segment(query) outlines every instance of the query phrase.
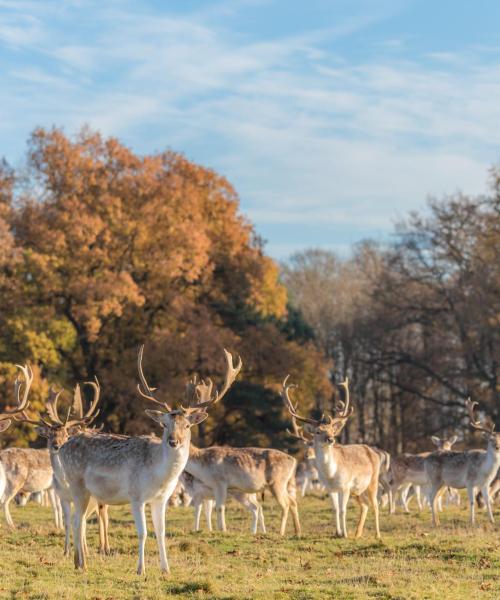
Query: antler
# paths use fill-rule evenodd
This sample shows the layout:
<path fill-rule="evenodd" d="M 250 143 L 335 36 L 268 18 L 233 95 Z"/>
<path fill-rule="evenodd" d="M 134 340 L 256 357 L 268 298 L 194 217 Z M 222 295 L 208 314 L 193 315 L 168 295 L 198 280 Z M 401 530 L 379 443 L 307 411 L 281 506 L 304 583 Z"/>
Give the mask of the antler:
<path fill-rule="evenodd" d="M 92 387 L 94 391 L 94 396 L 88 410 L 84 414 L 80 387 L 78 384 L 75 388 L 72 406 L 71 407 L 76 418 L 69 420 L 70 413 L 69 411 L 64 426 L 69 427 L 79 424 L 89 424 L 99 415 L 99 410 L 96 410 L 100 397 L 100 386 L 97 377 L 95 377 L 95 381 L 87 381 L 82 385 L 88 385 Z"/>
<path fill-rule="evenodd" d="M 339 384 L 339 387 L 343 387 L 345 391 L 345 402 L 341 401 L 337 402 L 337 416 L 340 418 L 347 418 L 351 416 L 354 411 L 353 407 L 349 407 L 350 400 L 349 385 L 349 381 L 347 377 L 344 381 Z"/>
<path fill-rule="evenodd" d="M 19 376 L 17 376 L 14 384 L 14 390 L 16 401 L 16 407 L 12 409 L 5 409 L 4 412 L 0 413 L 0 421 L 8 421 L 8 423 L 2 423 L 2 431 L 6 429 L 10 424 L 10 416 L 14 417 L 23 414 L 28 404 L 28 396 L 34 378 L 31 366 L 27 363 L 25 366 L 17 365 L 24 377 L 24 381 L 21 380 Z M 21 400 L 21 389 L 24 383 L 24 392 Z"/>
<path fill-rule="evenodd" d="M 57 391 L 51 386 L 49 390 L 49 396 L 45 404 L 46 410 L 51 421 L 55 424 L 60 425 L 64 425 L 58 414 L 57 403 L 62 390 Z"/>
<path fill-rule="evenodd" d="M 167 403 L 162 402 L 158 400 L 154 397 L 153 392 L 156 391 L 156 388 L 151 388 L 148 384 L 143 372 L 142 365 L 142 361 L 144 349 L 144 345 L 142 345 L 139 350 L 138 357 L 138 368 L 140 383 L 136 386 L 141 396 L 161 406 L 169 412 L 171 412 L 171 409 Z"/>
<path fill-rule="evenodd" d="M 205 408 L 220 401 L 227 392 L 236 379 L 242 367 L 242 360 L 238 354 L 238 363 L 234 367 L 233 360 L 233 356 L 224 348 L 224 353 L 226 361 L 226 371 L 224 384 L 220 392 L 216 390 L 212 396 L 213 384 L 211 378 L 206 381 L 202 380 L 198 382 L 196 376 L 189 382 L 186 389 L 186 393 L 188 401 L 188 407 L 198 409 Z"/>
<path fill-rule="evenodd" d="M 485 432 L 491 434 L 493 433 L 495 426 L 493 422 L 488 429 L 485 425 L 481 425 L 481 423 L 474 418 L 474 407 L 479 403 L 472 401 L 469 397 L 466 401 L 466 406 L 471 424 L 474 429 Z"/>
<path fill-rule="evenodd" d="M 299 415 L 296 411 L 297 406 L 294 407 L 289 395 L 289 391 L 297 386 L 294 384 L 286 384 L 290 376 L 291 375 L 287 375 L 283 382 L 282 387 L 280 394 L 283 400 L 286 407 L 293 418 L 316 426 L 320 424 L 320 422 L 311 418 L 303 417 Z"/>

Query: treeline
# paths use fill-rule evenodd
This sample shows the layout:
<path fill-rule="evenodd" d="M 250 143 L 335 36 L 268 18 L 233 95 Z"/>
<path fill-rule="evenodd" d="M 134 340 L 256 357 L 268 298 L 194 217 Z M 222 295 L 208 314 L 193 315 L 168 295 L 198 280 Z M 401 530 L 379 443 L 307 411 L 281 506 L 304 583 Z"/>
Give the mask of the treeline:
<path fill-rule="evenodd" d="M 75 383 L 98 377 L 102 388 L 102 417 L 107 429 L 136 433 L 151 431 L 152 423 L 143 413 L 147 403 L 136 392 L 137 377 L 136 360 L 139 344 L 146 343 L 144 366 L 149 381 L 159 388 L 159 396 L 175 403 L 184 400 L 184 386 L 189 376 L 195 372 L 220 382 L 224 370 L 223 347 L 241 354 L 245 366 L 237 386 L 200 429 L 200 443 L 223 443 L 285 446 L 288 442 L 278 389 L 283 376 L 290 371 L 308 398 L 331 396 L 328 368 L 320 352 L 303 334 L 307 329 L 294 310 L 287 312 L 287 292 L 279 280 L 279 268 L 265 253 L 250 223 L 240 214 L 237 193 L 225 179 L 171 151 L 139 157 L 114 138 L 106 139 L 86 128 L 73 140 L 57 129 L 37 129 L 29 140 L 25 166 L 15 171 L 4 162 L 0 169 L 0 407 L 12 402 L 16 363 L 32 362 L 37 374 L 32 396 L 34 408 L 40 408 L 50 384 L 67 389 L 66 402 Z M 27 428 L 17 427 L 2 436 L 2 445 L 32 443 L 36 434 Z"/>
<path fill-rule="evenodd" d="M 317 345 L 334 364 L 334 378 L 339 380 L 349 375 L 356 413 L 344 435 L 351 441 L 363 440 L 396 452 L 430 449 L 429 436 L 455 432 L 467 443 L 472 443 L 463 404 L 468 396 L 480 403 L 480 408 L 499 424 L 500 414 L 500 171 L 493 170 L 491 192 L 488 197 L 472 198 L 458 195 L 431 202 L 425 215 L 414 214 L 397 228 L 393 244 L 383 248 L 367 242 L 358 246 L 348 260 L 339 260 L 333 253 L 311 250 L 294 255 L 283 268 L 283 281 L 289 288 L 293 305 L 299 308 L 314 331 Z"/>
<path fill-rule="evenodd" d="M 290 373 L 302 411 L 320 413 L 333 407 L 335 384 L 349 375 L 355 414 L 344 434 L 346 441 L 366 441 L 396 452 L 429 448 L 429 435 L 467 431 L 463 405 L 469 395 L 498 422 L 500 418 L 500 171 L 492 171 L 490 195 L 475 199 L 459 195 L 432 202 L 424 215 L 415 214 L 398 227 L 388 247 L 366 242 L 357 246 L 345 261 L 328 252 L 313 249 L 295 255 L 281 268 L 264 253 L 261 241 L 240 211 L 237 193 L 224 178 L 172 151 L 139 157 L 114 138 L 107 139 L 85 128 L 73 139 L 58 129 L 37 129 L 29 139 L 24 167 L 14 170 L 6 162 L 0 164 L 0 408 L 11 403 L 17 363 L 32 362 L 37 373 L 32 396 L 34 408 L 40 408 L 50 384 L 66 389 L 65 403 L 76 383 L 98 376 L 102 389 L 102 420 L 108 430 L 131 433 L 151 431 L 151 423 L 144 414 L 145 402 L 137 394 L 136 356 L 140 344 L 146 343 L 144 370 L 163 398 L 174 403 L 183 399 L 185 382 L 193 372 L 220 382 L 224 367 L 222 348 L 241 354 L 245 365 L 239 381 L 199 430 L 200 444 L 270 445 L 298 450 L 284 430 L 288 424 L 278 393 L 283 376 Z M 18 426 L 2 436 L 2 445 L 34 443 L 34 431 Z"/>

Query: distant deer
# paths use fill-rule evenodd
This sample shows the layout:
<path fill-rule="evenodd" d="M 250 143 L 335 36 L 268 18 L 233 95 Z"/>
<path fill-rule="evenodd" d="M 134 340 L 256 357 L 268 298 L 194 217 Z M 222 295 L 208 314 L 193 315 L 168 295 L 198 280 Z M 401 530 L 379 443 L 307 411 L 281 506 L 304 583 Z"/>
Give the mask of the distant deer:
<path fill-rule="evenodd" d="M 138 389 L 141 395 L 158 406 L 161 410 L 146 410 L 146 414 L 163 427 L 162 439 L 144 436 L 131 437 L 118 435 L 81 433 L 71 437 L 59 450 L 59 455 L 75 506 L 75 516 L 73 522 L 75 553 L 75 568 L 85 568 L 86 563 L 83 548 L 83 521 L 92 497 L 102 504 L 115 505 L 131 504 L 139 541 L 138 574 L 145 574 L 144 550 L 147 533 L 146 524 L 145 505 L 150 504 L 153 523 L 158 546 L 161 571 L 170 572 L 165 547 L 165 512 L 167 501 L 177 485 L 178 478 L 186 465 L 190 451 L 191 427 L 200 423 L 207 418 L 206 406 L 173 408 L 155 397 L 155 389 L 148 386 L 142 367 L 143 345 L 138 354 L 138 367 L 140 382 Z M 225 350 L 227 364 L 232 364 L 231 355 Z M 227 386 L 232 385 L 227 376 Z"/>
<path fill-rule="evenodd" d="M 17 377 L 15 384 L 15 396 L 17 400 L 17 405 L 12 409 L 4 410 L 4 412 L 0 413 L 0 433 L 6 431 L 12 423 L 12 418 L 21 413 L 26 407 L 28 403 L 28 394 L 24 393 L 22 401 L 20 398 L 20 387 L 22 384 Z M 0 504 L 1 504 L 7 483 L 4 466 L 0 460 Z M 33 378 L 31 367 L 28 365 L 23 366 L 16 365 L 23 373 L 27 382 L 29 378 Z"/>
<path fill-rule="evenodd" d="M 428 496 L 430 492 L 430 482 L 425 467 L 425 460 L 432 452 L 425 452 L 417 454 L 406 453 L 393 457 L 388 478 L 391 492 L 390 496 L 391 504 L 390 509 L 391 513 L 395 513 L 395 496 L 400 489 L 403 506 L 406 513 L 410 512 L 408 504 L 408 491 L 413 484 L 419 510 L 422 510 L 422 505 L 420 492 L 422 487 Z M 457 436 L 455 435 L 449 438 L 440 438 L 432 435 L 431 440 L 436 447 L 438 451 L 449 451 L 457 440 Z"/>
<path fill-rule="evenodd" d="M 47 490 L 52 487 L 53 472 L 50 461 L 49 452 L 45 449 L 19 448 L 9 448 L 0 452 L 0 458 L 5 474 L 5 489 L 1 501 L 3 505 L 6 522 L 10 528 L 14 529 L 15 525 L 10 514 L 10 503 L 20 491 L 29 492 L 36 492 Z M 29 392 L 33 379 L 32 369 L 27 364 L 23 367 L 18 365 L 24 377 L 23 383 L 18 376 L 15 382 L 15 394 L 18 406 L 24 407 L 21 412 L 17 411 L 17 419 L 27 405 Z M 49 494 L 57 527 L 62 527 L 58 505 L 53 494 Z M 20 397 L 21 389 L 24 384 L 23 398 Z"/>
<path fill-rule="evenodd" d="M 459 489 L 466 488 L 470 507 L 470 521 L 473 526 L 475 522 L 475 490 L 480 488 L 486 505 L 489 521 L 494 523 L 490 494 L 490 484 L 494 479 L 500 466 L 500 433 L 494 433 L 494 424 L 487 426 L 476 420 L 474 416 L 474 409 L 477 403 L 467 399 L 466 404 L 471 425 L 475 429 L 482 432 L 487 440 L 487 450 L 477 449 L 460 452 L 449 451 L 432 453 L 425 460 L 425 469 L 431 485 L 430 497 L 433 525 L 439 527 L 439 517 L 437 507 L 437 497 L 442 488 L 446 486 Z"/>
<path fill-rule="evenodd" d="M 218 447 L 198 448 L 191 444 L 186 471 L 213 491 L 217 516 L 217 526 L 219 530 L 226 531 L 225 514 L 225 507 L 228 490 L 254 495 L 268 487 L 282 509 L 280 534 L 285 535 L 288 514 L 291 510 L 296 535 L 300 535 L 301 531 L 296 497 L 295 478 L 297 462 L 294 458 L 279 450 L 267 448 L 252 448 Z M 242 367 L 241 358 L 235 368 L 227 353 L 228 368 L 224 385 L 220 393 L 213 393 L 213 385 L 211 381 L 206 382 L 193 379 L 188 386 L 187 393 L 190 403 L 194 407 L 206 408 L 219 402 Z M 257 511 L 262 511 L 256 496 L 251 499 Z M 256 532 L 256 522 L 254 518 L 253 531 Z"/>
<path fill-rule="evenodd" d="M 212 512 L 215 499 L 215 495 L 213 490 L 202 482 L 185 471 L 181 474 L 180 479 L 185 489 L 192 499 L 192 504 L 195 510 L 195 531 L 200 531 L 201 512 L 204 507 L 205 517 L 209 531 L 212 531 Z M 233 490 L 228 490 L 228 495 L 233 498 L 252 513 L 253 519 L 251 529 L 253 533 L 257 533 L 258 528 L 260 525 L 261 533 L 266 533 L 264 518 L 262 507 L 257 500 L 256 494 L 250 494 Z"/>
<path fill-rule="evenodd" d="M 283 382 L 281 395 L 288 410 L 292 417 L 305 423 L 304 427 L 306 431 L 313 435 L 316 463 L 321 481 L 331 495 L 335 507 L 337 525 L 340 519 L 340 530 L 344 538 L 348 536 L 346 520 L 347 504 L 351 493 L 357 500 L 361 509 L 355 537 L 361 537 L 369 506 L 371 505 L 375 516 L 376 537 L 380 539 L 378 502 L 377 497 L 380 466 L 380 456 L 367 445 L 338 445 L 335 440 L 354 411 L 349 406 L 349 396 L 348 379 L 341 384 L 346 393 L 346 401 L 337 417 L 328 416 L 320 421 L 300 416 L 290 398 L 289 392 L 294 386 L 287 383 L 288 375 Z M 339 494 L 337 507 L 335 494 Z"/>
<path fill-rule="evenodd" d="M 58 400 L 62 390 L 57 391 L 50 387 L 49 396 L 45 403 L 47 418 L 42 418 L 39 414 L 37 420 L 29 419 L 24 411 L 20 419 L 35 426 L 39 435 L 47 438 L 47 445 L 54 476 L 54 488 L 60 501 L 62 511 L 65 534 L 64 555 L 69 555 L 71 547 L 70 539 L 72 495 L 59 456 L 59 450 L 67 442 L 70 437 L 85 430 L 94 421 L 98 414 L 98 406 L 100 395 L 100 387 L 97 380 L 85 383 L 93 388 L 94 396 L 89 408 L 84 414 L 80 386 L 75 387 L 72 404 L 63 421 L 58 412 Z M 100 547 L 100 553 L 110 554 L 110 549 L 108 535 L 108 507 L 104 504 L 98 504 L 96 500 L 92 498 L 89 505 L 86 517 L 88 517 L 95 511 L 98 515 Z M 72 411 L 74 417 L 69 419 Z M 84 534 L 84 545 L 87 553 Z"/>

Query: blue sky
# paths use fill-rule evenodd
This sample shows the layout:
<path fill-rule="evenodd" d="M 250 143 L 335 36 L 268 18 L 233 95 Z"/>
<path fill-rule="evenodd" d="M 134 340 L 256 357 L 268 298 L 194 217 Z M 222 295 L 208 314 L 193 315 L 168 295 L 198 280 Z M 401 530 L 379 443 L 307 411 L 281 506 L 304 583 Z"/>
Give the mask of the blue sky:
<path fill-rule="evenodd" d="M 189 1 L 0 0 L 0 154 L 16 165 L 22 160 L 26 139 L 34 126 L 62 125 L 70 134 L 86 123 L 121 140 L 142 154 L 169 147 L 227 176 L 241 195 L 242 209 L 267 241 L 269 254 L 281 258 L 311 245 L 345 253 L 352 244 L 366 237 L 385 240 L 398 219 L 423 206 L 428 196 L 455 192 L 480 193 L 487 191 L 488 167 L 500 161 L 500 5 L 497 1 L 355 0 L 253 0 Z"/>

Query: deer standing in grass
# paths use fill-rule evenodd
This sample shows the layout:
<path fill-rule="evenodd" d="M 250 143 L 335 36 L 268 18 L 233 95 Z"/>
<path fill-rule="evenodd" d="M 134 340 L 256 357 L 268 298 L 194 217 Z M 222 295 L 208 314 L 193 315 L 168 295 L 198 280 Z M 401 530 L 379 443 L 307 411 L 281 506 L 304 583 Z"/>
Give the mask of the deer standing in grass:
<path fill-rule="evenodd" d="M 42 418 L 39 414 L 37 420 L 29 419 L 25 411 L 19 419 L 36 426 L 37 433 L 46 438 L 54 477 L 53 481 L 54 489 L 60 501 L 65 534 L 64 555 L 69 555 L 71 546 L 70 540 L 72 495 L 59 455 L 59 450 L 68 440 L 71 436 L 82 432 L 94 421 L 98 414 L 98 406 L 100 395 L 100 387 L 97 380 L 85 383 L 93 388 L 94 395 L 88 410 L 84 414 L 80 386 L 76 385 L 73 396 L 73 400 L 64 420 L 60 417 L 58 409 L 58 400 L 61 392 L 50 388 L 48 398 L 45 403 L 47 418 Z M 99 503 L 92 497 L 83 524 L 85 529 L 87 518 L 95 511 L 98 515 L 100 547 L 100 552 L 110 554 L 108 534 L 108 509 L 107 505 Z M 86 538 L 85 532 L 83 536 L 84 551 L 87 555 Z"/>
<path fill-rule="evenodd" d="M 75 516 L 73 525 L 75 550 L 75 568 L 85 568 L 85 556 L 83 550 L 82 523 L 92 496 L 102 504 L 115 505 L 131 504 L 139 541 L 137 574 L 145 574 L 144 548 L 147 535 L 145 505 L 149 503 L 158 546 L 161 571 L 170 572 L 165 547 L 165 513 L 167 501 L 177 485 L 178 479 L 188 460 L 190 450 L 191 428 L 206 419 L 208 415 L 204 406 L 173 408 L 155 397 L 155 389 L 149 387 L 142 369 L 143 346 L 138 354 L 138 367 L 140 382 L 138 389 L 141 395 L 159 406 L 162 410 L 146 410 L 147 414 L 164 428 L 161 440 L 153 437 L 81 433 L 70 438 L 58 451 L 75 506 Z"/>
<path fill-rule="evenodd" d="M 198 448 L 192 444 L 185 470 L 212 490 L 215 501 L 218 529 L 226 532 L 225 507 L 228 491 L 248 494 L 246 499 L 268 487 L 282 509 L 280 534 L 285 535 L 288 514 L 291 510 L 296 535 L 300 535 L 301 531 L 296 497 L 295 476 L 297 462 L 294 458 L 279 450 L 266 448 L 250 448 L 218 447 Z M 206 408 L 219 402 L 227 391 L 242 367 L 241 358 L 233 368 L 231 356 L 226 352 L 227 366 L 226 379 L 221 393 L 213 393 L 211 381 L 206 382 L 193 380 L 188 388 L 188 394 L 193 406 Z M 252 496 L 252 502 L 255 508 L 252 529 L 253 533 L 257 533 L 258 513 L 262 514 L 262 509 L 256 497 Z"/>
<path fill-rule="evenodd" d="M 287 383 L 288 375 L 283 382 L 281 394 L 286 407 L 293 418 L 305 423 L 304 429 L 313 436 L 317 470 L 321 481 L 332 497 L 336 514 L 337 528 L 343 537 L 348 537 L 346 520 L 347 504 L 351 494 L 356 498 L 360 506 L 360 515 L 356 531 L 356 537 L 361 537 L 369 506 L 373 508 L 375 519 L 376 538 L 380 538 L 378 502 L 377 497 L 380 466 L 380 456 L 367 445 L 338 445 L 335 440 L 354 411 L 349 406 L 349 398 L 348 379 L 341 384 L 347 394 L 341 413 L 334 417 L 328 416 L 320 421 L 310 418 L 300 416 L 289 395 L 293 385 Z M 338 494 L 338 503 L 336 503 L 335 494 Z"/>
<path fill-rule="evenodd" d="M 22 384 L 19 379 L 16 379 L 15 388 L 15 394 L 17 401 L 17 405 L 12 409 L 8 409 L 0 413 L 0 433 L 6 431 L 12 423 L 12 419 L 23 411 L 26 407 L 28 403 L 28 393 L 24 393 L 22 400 L 20 398 L 20 387 Z M 0 502 L 1 504 L 7 483 L 5 470 L 1 461 L 0 462 Z M 26 382 L 33 377 L 32 371 L 29 365 L 22 366 L 16 365 L 23 372 Z"/>
<path fill-rule="evenodd" d="M 212 531 L 212 514 L 215 498 L 214 490 L 202 482 L 185 471 L 181 475 L 180 480 L 188 494 L 191 496 L 191 501 L 195 511 L 195 531 L 200 531 L 201 512 L 204 507 L 207 526 L 209 531 Z M 251 528 L 253 533 L 256 533 L 259 525 L 262 533 L 266 533 L 263 511 L 261 505 L 257 500 L 256 494 L 249 494 L 235 490 L 228 490 L 228 495 L 233 498 L 252 513 L 253 519 Z"/>
<path fill-rule="evenodd" d="M 3 506 L 5 518 L 9 527 L 14 530 L 15 526 L 10 511 L 10 503 L 20 491 L 30 493 L 49 490 L 49 498 L 53 508 L 56 526 L 63 528 L 60 519 L 59 505 L 52 489 L 53 474 L 48 449 L 18 448 L 13 447 L 0 451 L 0 458 L 5 476 L 5 484 L 3 494 L 0 501 Z M 11 413 L 17 420 L 27 406 L 29 393 L 33 380 L 33 373 L 30 365 L 18 366 L 22 373 L 24 380 L 17 377 L 14 386 L 17 403 L 16 414 Z M 24 385 L 23 396 L 21 400 L 21 390 Z"/>
<path fill-rule="evenodd" d="M 432 453 L 425 460 L 425 468 L 431 487 L 430 498 L 433 526 L 439 526 L 439 518 L 437 506 L 438 493 L 446 486 L 458 489 L 466 488 L 470 507 L 470 522 L 473 526 L 475 522 L 475 489 L 481 490 L 486 505 L 489 521 L 494 523 L 490 494 L 490 485 L 494 479 L 500 466 L 500 433 L 494 433 L 494 424 L 487 426 L 476 420 L 474 416 L 474 408 L 477 403 L 467 399 L 466 404 L 471 425 L 475 429 L 482 432 L 487 440 L 487 450 L 476 449 L 459 452 L 448 451 Z"/>

